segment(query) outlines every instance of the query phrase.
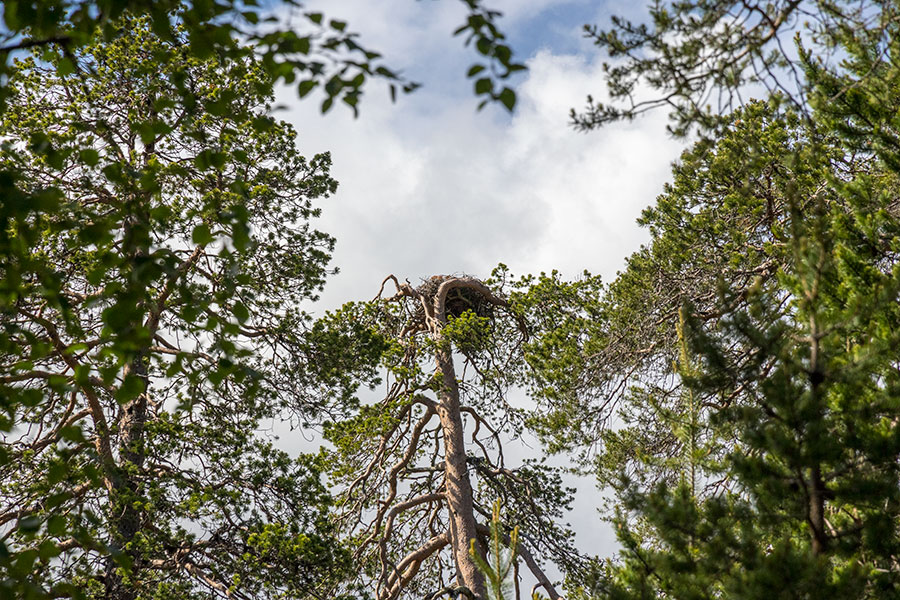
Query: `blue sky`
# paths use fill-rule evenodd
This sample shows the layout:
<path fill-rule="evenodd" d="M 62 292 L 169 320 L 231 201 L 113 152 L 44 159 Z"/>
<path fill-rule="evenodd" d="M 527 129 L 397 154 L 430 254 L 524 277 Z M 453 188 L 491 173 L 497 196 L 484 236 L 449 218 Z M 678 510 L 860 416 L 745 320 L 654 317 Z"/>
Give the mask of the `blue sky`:
<path fill-rule="evenodd" d="M 530 69 L 516 83 L 520 103 L 512 117 L 495 106 L 479 112 L 464 72 L 475 56 L 450 34 L 465 16 L 461 3 L 450 0 L 309 0 L 304 7 L 347 20 L 366 45 L 382 52 L 387 63 L 424 84 L 423 88 L 391 105 L 386 90 L 374 83 L 367 91 L 358 120 L 339 108 L 323 118 L 315 101 L 299 101 L 292 89 L 281 90 L 278 101 L 286 107 L 278 116 L 296 124 L 300 149 L 306 154 L 331 151 L 340 188 L 335 196 L 322 202 L 324 213 L 318 226 L 338 238 L 333 264 L 342 271 L 330 279 L 316 312 L 350 300 L 371 299 L 388 273 L 413 282 L 436 274 L 465 273 L 486 277 L 499 261 L 508 264 L 517 275 L 557 269 L 573 279 L 587 269 L 609 281 L 649 236 L 634 223 L 643 208 L 654 202 L 683 146 L 665 134 L 666 114 L 659 113 L 588 134 L 575 132 L 568 124 L 568 109 L 582 106 L 587 93 L 603 99 L 602 57 L 581 34 L 584 22 L 607 23 L 611 12 L 637 17 L 641 7 L 627 1 L 593 2 L 586 0 L 496 0 L 494 5 L 506 13 L 501 23 L 519 57 Z M 570 522 L 577 523 L 578 543 L 583 550 L 608 557 L 615 551 L 614 535 L 595 513 L 600 500 L 591 480 L 571 481 L 579 488 Z M 522 455 L 535 451 L 522 446 Z"/>

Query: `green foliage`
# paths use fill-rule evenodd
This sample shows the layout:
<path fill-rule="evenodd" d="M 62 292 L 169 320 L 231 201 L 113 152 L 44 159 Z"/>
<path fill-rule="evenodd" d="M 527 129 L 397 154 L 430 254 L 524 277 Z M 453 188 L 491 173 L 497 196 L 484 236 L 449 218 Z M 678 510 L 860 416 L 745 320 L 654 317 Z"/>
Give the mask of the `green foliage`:
<path fill-rule="evenodd" d="M 447 325 L 443 328 L 444 338 L 462 353 L 467 355 L 485 351 L 490 338 L 490 332 L 491 318 L 477 315 L 473 310 L 467 310 L 457 317 L 449 317 Z"/>
<path fill-rule="evenodd" d="M 255 53 L 268 78 L 296 84 L 301 98 L 318 89 L 324 96 L 320 109 L 327 113 L 337 99 L 356 113 L 366 82 L 371 79 L 387 81 L 392 97 L 400 90 L 409 93 L 420 86 L 383 64 L 380 53 L 364 47 L 345 21 L 302 10 L 302 3 L 292 0 L 271 3 L 231 0 L 188 2 L 181 0 L 45 0 L 37 3 L 24 0 L 4 1 L 2 14 L 5 29 L 0 35 L 0 82 L 10 74 L 10 60 L 19 51 L 31 48 L 55 48 L 71 52 L 96 42 L 111 43 L 121 34 L 114 25 L 121 16 L 147 17 L 154 35 L 169 42 L 182 38 L 187 53 L 201 61 L 215 56 L 231 60 Z M 468 70 L 468 77 L 487 82 L 487 90 L 476 85 L 476 95 L 487 96 L 480 106 L 488 102 L 498 102 L 511 112 L 515 104 L 515 93 L 508 87 L 493 91 L 501 82 L 526 67 L 513 59 L 513 54 L 497 24 L 500 13 L 486 8 L 480 0 L 461 0 L 467 11 L 466 19 L 453 35 L 466 35 L 466 45 L 472 45 L 484 62 L 475 63 Z M 195 90 L 184 86 L 179 88 L 179 102 L 189 106 L 196 102 Z M 61 77 L 75 66 L 70 56 L 57 65 Z M 4 109 L 8 91 L 5 83 L 0 83 L 0 111 Z"/>
<path fill-rule="evenodd" d="M 582 341 L 573 337 L 567 351 L 585 357 L 573 370 L 561 370 L 581 391 L 569 398 L 558 396 L 539 416 L 549 440 L 560 447 L 601 448 L 595 467 L 601 482 L 614 486 L 622 471 L 649 484 L 662 480 L 675 484 L 681 475 L 680 462 L 687 450 L 672 425 L 683 411 L 686 392 L 677 368 L 683 352 L 678 337 L 679 311 L 687 302 L 694 317 L 714 329 L 725 311 L 746 308 L 750 292 L 777 294 L 777 271 L 793 262 L 787 243 L 791 221 L 790 206 L 793 196 L 819 197 L 836 211 L 847 211 L 830 173 L 861 173 L 866 162 L 843 156 L 834 140 L 803 128 L 795 115 L 775 111 L 771 105 L 756 103 L 737 112 L 727 134 L 712 148 L 704 141 L 682 155 L 668 184 L 654 206 L 645 210 L 639 222 L 649 229 L 652 242 L 630 257 L 625 268 L 596 302 L 595 317 L 586 327 Z M 714 457 L 724 449 L 701 428 L 697 433 L 698 452 Z M 717 392 L 692 392 L 701 411 L 722 401 Z M 736 361 L 750 349 L 735 342 L 727 352 Z M 719 296 L 723 285 L 731 291 L 727 308 L 722 307 Z M 563 356 L 563 350 L 555 350 L 551 356 Z"/>
<path fill-rule="evenodd" d="M 501 500 L 507 520 L 518 525 L 517 554 L 502 556 L 501 564 L 486 562 L 503 574 L 493 593 L 503 593 L 506 576 L 527 552 L 537 566 L 546 559 L 576 579 L 588 571 L 587 560 L 574 549 L 572 530 L 560 523 L 575 491 L 563 485 L 560 470 L 535 459 L 512 465 L 504 456 L 505 439 L 527 427 L 528 415 L 509 401 L 510 390 L 525 383 L 535 395 L 549 394 L 554 370 L 528 358 L 538 349 L 552 343 L 552 331 L 570 317 L 572 334 L 584 324 L 597 282 L 592 278 L 570 284 L 556 275 L 516 279 L 501 265 L 486 283 L 471 277 L 435 276 L 416 288 L 396 282 L 398 294 L 368 303 L 352 303 L 320 321 L 323 332 L 339 337 L 354 332 L 334 349 L 343 348 L 356 359 L 355 349 L 368 338 L 382 340 L 380 363 L 386 374 L 383 398 L 364 403 L 328 424 L 324 433 L 333 447 L 325 453 L 334 485 L 341 491 L 337 501 L 338 521 L 355 544 L 361 582 L 384 598 L 396 592 L 406 597 L 466 593 L 452 582 L 454 558 L 449 542 L 452 515 L 448 509 L 448 481 L 459 476 L 448 468 L 448 422 L 457 418 L 465 435 L 465 474 L 473 493 L 469 510 L 475 516 L 477 535 L 487 545 L 513 533 L 490 523 L 495 499 Z M 452 374 L 458 390 L 455 394 L 442 369 L 433 366 L 442 354 L 460 362 L 460 374 Z M 447 296 L 445 321 L 429 313 L 442 284 L 457 284 Z M 375 354 L 364 356 L 367 363 Z"/>
<path fill-rule="evenodd" d="M 602 336 L 598 326 L 602 314 L 599 298 L 602 287 L 600 278 L 587 272 L 578 280 L 565 282 L 557 271 L 548 274 L 527 276 L 512 284 L 510 303 L 517 316 L 524 323 L 528 336 L 523 346 L 523 355 L 528 368 L 518 382 L 527 386 L 538 407 L 528 415 L 528 425 L 547 442 L 551 451 L 562 449 L 570 443 L 572 434 L 585 417 L 580 411 L 593 390 L 585 385 L 583 373 Z M 501 265 L 493 274 L 491 278 L 505 283 L 508 277 L 505 266 Z"/>
<path fill-rule="evenodd" d="M 7 222 L 4 233 L 17 250 L 2 257 L 18 279 L 3 279 L 0 394 L 7 403 L 0 469 L 0 520 L 7 528 L 1 561 L 4 592 L 31 597 L 70 596 L 123 598 L 202 597 L 226 591 L 258 597 L 304 596 L 338 581 L 350 564 L 327 517 L 330 499 L 319 480 L 321 465 L 309 458 L 291 459 L 258 431 L 274 418 L 307 421 L 332 402 L 350 402 L 358 381 L 345 364 L 339 377 L 329 375 L 330 341 L 317 338 L 299 304 L 314 297 L 322 285 L 333 239 L 309 226 L 319 212 L 313 201 L 335 192 L 328 154 L 307 159 L 296 153 L 294 129 L 267 116 L 273 85 L 262 64 L 249 56 L 197 58 L 183 29 L 172 29 L 173 40 L 157 36 L 150 17 L 110 22 L 111 40 L 67 48 L 38 47 L 32 57 L 17 62 L 7 85 L 11 101 L 0 119 L 0 171 L 16 174 L 23 205 L 33 196 L 50 198 L 40 211 Z M 176 100 L 185 85 L 204 109 L 192 109 Z"/>
<path fill-rule="evenodd" d="M 57 405 L 74 384 L 96 386 L 124 407 L 148 392 L 149 380 L 123 370 L 129 363 L 178 380 L 178 385 L 161 387 L 172 405 L 191 410 L 202 395 L 245 395 L 252 419 L 270 416 L 276 406 L 305 422 L 333 398 L 351 402 L 354 374 L 312 354 L 329 351 L 323 339 L 300 342 L 306 318 L 295 306 L 319 289 L 333 239 L 304 225 L 317 212 L 306 199 L 334 192 L 327 154 L 307 161 L 294 153 L 292 128 L 267 116 L 271 88 L 277 81 L 296 85 L 300 97 L 319 91 L 324 113 L 338 100 L 356 113 L 365 85 L 373 79 L 387 82 L 392 96 L 419 87 L 384 64 L 379 53 L 363 47 L 346 22 L 303 10 L 298 2 L 143 0 L 9 0 L 3 3 L 0 37 L 0 113 L 3 150 L 0 183 L 0 353 L 4 358 L 0 383 L 0 432 L 27 428 L 52 396 L 50 412 L 63 419 L 75 418 Z M 465 0 L 467 18 L 456 34 L 466 34 L 483 60 L 469 72 L 469 78 L 484 70 L 492 90 L 478 93 L 512 111 L 516 94 L 499 84 L 524 66 L 514 60 L 497 25 L 499 13 L 486 9 L 479 0 Z M 22 306 L 53 315 L 40 324 L 52 341 L 20 327 Z M 146 350 L 156 326 L 172 332 L 180 342 L 150 358 Z M 51 356 L 70 362 L 61 373 L 40 370 Z M 78 431 L 81 417 L 59 427 L 59 435 Z M 7 465 L 19 455 L 0 447 L 0 465 Z M 197 271 L 206 259 L 200 280 L 179 272 L 183 265 Z M 201 255 L 185 263 L 185 248 L 201 247 Z M 325 385 L 327 392 L 313 400 L 308 390 Z M 44 373 L 44 386 L 35 384 L 34 372 Z"/>
<path fill-rule="evenodd" d="M 326 400 L 332 395 L 331 403 L 337 406 L 355 406 L 356 387 L 360 381 L 367 381 L 371 390 L 381 382 L 379 364 L 383 355 L 391 349 L 391 341 L 365 321 L 367 317 L 357 318 L 356 306 L 351 303 L 314 322 L 300 342 L 300 350 L 305 355 L 306 375 L 297 374 L 297 377 L 308 377 L 310 384 L 320 385 L 319 401 Z"/>
<path fill-rule="evenodd" d="M 579 597 L 628 598 L 892 598 L 897 595 L 898 493 L 897 335 L 900 232 L 896 197 L 900 164 L 897 138 L 896 5 L 876 0 L 871 2 L 656 2 L 647 27 L 615 18 L 611 31 L 587 30 L 618 62 L 607 70 L 612 99 L 628 102 L 624 107 L 590 102 L 586 113 L 572 115 L 577 127 L 591 128 L 663 105 L 671 109 L 672 133 L 683 136 L 695 128 L 705 137 L 675 165 L 674 180 L 641 219 L 653 237 L 610 286 L 603 303 L 603 330 L 610 331 L 585 373 L 614 403 L 593 408 L 616 426 L 588 429 L 585 441 L 599 441 L 598 477 L 616 491 L 614 520 L 623 549 L 619 558 L 590 574 Z M 754 87 L 768 92 L 766 103 L 746 102 L 742 94 Z M 795 32 L 796 54 L 786 49 L 787 32 Z M 689 481 L 681 475 L 685 455 L 694 473 Z M 685 435 L 684 400 L 688 399 L 690 435 Z M 658 97 L 641 96 L 648 86 Z"/>
<path fill-rule="evenodd" d="M 646 322 L 646 314 L 671 315 L 682 305 L 683 325 L 674 328 L 672 318 L 658 319 L 659 329 L 644 330 L 661 358 L 681 352 L 680 364 L 667 376 L 644 380 L 622 399 L 632 409 L 619 414 L 626 426 L 602 436 L 616 458 L 628 457 L 628 469 L 617 475 L 614 459 L 601 457 L 599 476 L 617 490 L 616 522 L 623 547 L 620 562 L 595 576 L 596 595 L 606 598 L 771 598 L 890 598 L 896 595 L 897 520 L 900 502 L 897 372 L 900 227 L 896 207 L 897 174 L 890 161 L 856 154 L 854 136 L 825 135 L 828 113 L 816 131 L 762 103 L 736 113 L 732 124 L 715 144 L 701 143 L 676 169 L 676 181 L 644 217 L 654 237 L 651 245 L 635 256 L 610 290 L 608 316 L 626 324 Z M 700 444 L 689 450 L 698 485 L 679 477 L 676 460 L 696 440 Z M 692 397 L 695 438 L 678 433 L 684 414 L 678 403 Z M 646 296 L 673 289 L 648 282 L 689 278 L 674 294 Z M 654 363 L 642 357 L 635 368 L 651 375 Z M 691 180 L 679 181 L 679 174 L 700 165 Z M 666 439 L 640 432 L 672 431 Z M 683 335 L 662 337 L 667 327 Z M 767 145 L 785 144 L 781 153 Z"/>
<path fill-rule="evenodd" d="M 500 515 L 501 503 L 498 499 L 494 504 L 491 520 L 489 524 L 490 532 L 487 560 L 483 559 L 476 549 L 476 541 L 472 539 L 470 551 L 471 556 L 487 580 L 490 600 L 503 600 L 509 597 L 514 584 L 512 580 L 516 575 L 514 571 L 516 564 L 516 552 L 518 545 L 518 527 L 513 527 L 508 536 L 504 535 Z"/>
<path fill-rule="evenodd" d="M 465 45 L 473 45 L 477 53 L 487 60 L 487 64 L 478 62 L 468 68 L 467 77 L 474 80 L 474 91 L 476 95 L 486 97 L 478 104 L 479 110 L 491 102 L 498 102 L 510 112 L 514 109 L 517 100 L 515 92 L 512 88 L 504 85 L 501 89 L 502 82 L 518 72 L 525 70 L 526 66 L 513 60 L 513 51 L 505 42 L 505 35 L 497 28 L 496 21 L 501 14 L 497 11 L 486 9 L 479 0 L 463 0 L 469 11 L 469 15 L 465 23 L 454 31 L 454 35 L 466 35 Z"/>
<path fill-rule="evenodd" d="M 649 4 L 647 22 L 633 22 L 615 15 L 608 29 L 586 24 L 584 33 L 609 55 L 610 62 L 604 65 L 610 103 L 599 102 L 589 96 L 583 111 L 570 111 L 574 127 L 587 131 L 618 120 L 630 120 L 652 109 L 663 108 L 669 111 L 671 133 L 682 138 L 695 129 L 714 138 L 730 120 L 731 113 L 755 98 L 777 98 L 809 118 L 809 103 L 820 78 L 814 74 L 810 78 L 810 69 L 837 74 L 845 73 L 866 60 L 882 61 L 897 27 L 897 6 L 887 0 L 866 0 L 859 2 L 823 0 L 753 0 L 697 0 L 679 1 L 655 0 Z M 852 85 L 842 85 L 833 98 L 844 104 L 858 94 Z M 864 79 L 875 82 L 881 78 L 871 71 Z"/>

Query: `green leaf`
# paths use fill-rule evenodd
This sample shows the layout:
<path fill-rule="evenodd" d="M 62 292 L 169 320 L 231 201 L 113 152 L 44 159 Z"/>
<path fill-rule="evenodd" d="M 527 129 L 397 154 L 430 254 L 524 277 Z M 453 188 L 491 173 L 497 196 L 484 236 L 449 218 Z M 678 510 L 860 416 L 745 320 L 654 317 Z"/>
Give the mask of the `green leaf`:
<path fill-rule="evenodd" d="M 505 87 L 498 97 L 499 101 L 503 104 L 508 111 L 512 112 L 516 104 L 516 94 L 511 88 Z"/>
<path fill-rule="evenodd" d="M 36 516 L 28 516 L 20 519 L 17 523 L 17 527 L 20 531 L 28 533 L 36 532 L 40 527 L 41 523 L 41 519 Z"/>
<path fill-rule="evenodd" d="M 48 539 L 42 541 L 38 548 L 38 555 L 41 560 L 45 562 L 60 554 L 60 550 L 57 544 L 53 541 Z"/>
<path fill-rule="evenodd" d="M 61 77 L 65 77 L 72 74 L 76 72 L 76 67 L 72 60 L 67 57 L 63 57 L 58 60 L 56 68 L 57 74 Z"/>
<path fill-rule="evenodd" d="M 59 434 L 61 438 L 74 443 L 80 443 L 86 440 L 84 433 L 81 427 L 77 425 L 70 425 L 72 426 L 67 426 L 60 429 Z"/>
<path fill-rule="evenodd" d="M 244 323 L 248 320 L 250 316 L 249 312 L 247 308 L 243 303 L 238 301 L 233 304 L 232 308 L 232 312 L 237 319 L 240 323 Z"/>
<path fill-rule="evenodd" d="M 302 98 L 306 96 L 318 85 L 318 81 L 314 80 L 304 80 L 299 83 L 298 88 L 298 95 Z"/>
<path fill-rule="evenodd" d="M 47 480 L 50 485 L 53 485 L 62 481 L 68 476 L 68 469 L 64 463 L 56 462 L 51 464 L 47 471 Z"/>
<path fill-rule="evenodd" d="M 24 577 L 32 572 L 34 564 L 38 557 L 38 553 L 36 549 L 30 549 L 19 553 L 15 561 L 12 571 L 15 574 Z"/>
<path fill-rule="evenodd" d="M 64 516 L 56 514 L 57 515 L 51 515 L 47 521 L 46 527 L 49 534 L 55 536 L 62 536 L 66 531 L 67 522 Z"/>
<path fill-rule="evenodd" d="M 270 117 L 265 115 L 261 115 L 254 118 L 252 122 L 252 126 L 255 131 L 260 132 L 265 132 L 271 130 L 275 125 L 275 120 Z"/>
<path fill-rule="evenodd" d="M 129 373 L 123 380 L 120 386 L 115 392 L 114 397 L 119 404 L 124 404 L 136 398 L 145 391 L 145 381 L 140 377 Z"/>
<path fill-rule="evenodd" d="M 21 0 L 7 0 L 4 4 L 3 16 L 6 26 L 9 31 L 19 31 L 22 27 L 21 21 L 18 17 L 18 8 Z"/>
<path fill-rule="evenodd" d="M 480 64 L 473 64 L 469 69 L 467 73 L 467 77 L 473 77 L 478 74 L 484 71 L 486 67 Z"/>
<path fill-rule="evenodd" d="M 87 148 L 79 150 L 79 159 L 83 162 L 89 166 L 94 166 L 98 163 L 99 159 L 99 153 L 97 150 L 90 148 Z"/>
<path fill-rule="evenodd" d="M 490 78 L 485 77 L 477 80 L 474 85 L 475 93 L 479 95 L 490 94 L 493 89 L 493 83 Z"/>
<path fill-rule="evenodd" d="M 201 223 L 193 228 L 192 233 L 192 241 L 198 245 L 206 245 L 212 242 L 214 238 L 208 225 L 204 223 Z"/>

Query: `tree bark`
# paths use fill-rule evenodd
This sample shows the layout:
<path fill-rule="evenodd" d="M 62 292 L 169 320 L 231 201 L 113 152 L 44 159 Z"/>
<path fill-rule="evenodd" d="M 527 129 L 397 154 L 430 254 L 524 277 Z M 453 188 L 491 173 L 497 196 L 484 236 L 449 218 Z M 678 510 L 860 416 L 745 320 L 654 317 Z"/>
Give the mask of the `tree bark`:
<path fill-rule="evenodd" d="M 811 470 L 809 490 L 808 522 L 812 531 L 812 550 L 815 555 L 824 554 L 828 549 L 829 540 L 825 524 L 825 486 L 818 463 Z"/>
<path fill-rule="evenodd" d="M 139 557 L 129 546 L 142 526 L 144 518 L 143 509 L 135 503 L 140 494 L 140 485 L 134 475 L 142 468 L 146 453 L 144 446 L 144 429 L 147 418 L 147 406 L 149 383 L 146 361 L 149 356 L 149 348 L 145 347 L 138 350 L 123 370 L 123 381 L 131 375 L 141 379 L 143 388 L 137 396 L 120 407 L 118 422 L 118 458 L 117 473 L 113 487 L 109 494 L 109 503 L 111 526 L 110 546 L 114 553 L 107 558 L 105 582 L 106 599 L 111 600 L 134 600 L 138 595 L 137 586 L 125 580 L 118 570 L 122 567 L 117 560 L 116 554 L 125 559 L 132 573 L 140 569 Z M 140 200 L 136 197 L 133 208 L 134 212 L 125 222 L 123 243 L 127 249 L 127 257 L 133 270 L 148 255 L 143 241 L 136 237 L 134 231 L 136 222 L 146 223 L 149 219 Z M 154 332 L 160 315 L 150 310 L 150 318 L 156 320 L 152 327 Z M 145 324 L 142 319 L 137 325 L 146 326 L 150 321 Z M 148 149 L 151 154 L 153 150 L 151 145 Z"/>
<path fill-rule="evenodd" d="M 436 354 L 437 367 L 441 374 L 442 384 L 438 413 L 442 427 L 445 450 L 446 495 L 450 521 L 451 545 L 460 584 L 470 589 L 477 598 L 486 598 L 486 590 L 484 578 L 469 554 L 471 543 L 477 537 L 473 491 L 468 472 L 464 438 L 464 430 L 460 411 L 459 390 L 450 349 L 440 348 Z"/>
<path fill-rule="evenodd" d="M 110 493 L 110 507 L 113 512 L 111 518 L 115 520 L 114 527 L 114 536 L 110 543 L 111 547 L 127 556 L 133 570 L 138 567 L 136 558 L 129 550 L 128 546 L 142 526 L 142 510 L 134 506 L 134 497 L 139 494 L 138 485 L 132 475 L 133 470 L 142 468 L 145 459 L 144 438 L 144 428 L 147 416 L 147 374 L 144 362 L 145 352 L 140 352 L 125 371 L 126 376 L 130 374 L 140 377 L 144 382 L 144 390 L 135 398 L 122 406 L 119 421 L 119 473 L 113 489 Z M 134 600 L 138 594 L 136 586 L 126 583 L 118 570 L 119 566 L 113 556 L 107 559 L 106 596 L 109 600 Z"/>
<path fill-rule="evenodd" d="M 459 388 L 453 361 L 451 345 L 442 339 L 442 328 L 447 322 L 445 301 L 448 293 L 452 288 L 465 287 L 478 290 L 489 299 L 493 299 L 491 291 L 478 280 L 467 278 L 456 278 L 443 282 L 433 300 L 435 321 L 432 325 L 432 333 L 437 349 L 435 355 L 437 368 L 441 376 L 441 388 L 437 410 L 443 431 L 445 458 L 446 495 L 450 523 L 451 547 L 460 585 L 469 589 L 477 599 L 486 598 L 485 578 L 470 555 L 471 542 L 477 539 L 477 525 L 475 517 L 473 489 L 469 475 L 459 395 Z M 475 552 L 481 552 L 479 545 L 475 543 Z"/>

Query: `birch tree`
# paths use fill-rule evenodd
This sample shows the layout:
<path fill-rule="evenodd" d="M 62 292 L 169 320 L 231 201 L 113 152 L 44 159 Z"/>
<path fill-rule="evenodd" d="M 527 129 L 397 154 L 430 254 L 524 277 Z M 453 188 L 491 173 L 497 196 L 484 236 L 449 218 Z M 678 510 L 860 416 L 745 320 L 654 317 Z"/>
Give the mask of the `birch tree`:
<path fill-rule="evenodd" d="M 294 129 L 267 116 L 272 81 L 254 60 L 198 60 L 185 44 L 158 39 L 146 19 L 121 20 L 114 43 L 87 45 L 75 51 L 44 52 L 18 63 L 7 88 L 13 93 L 0 122 L 0 161 L 4 172 L 16 172 L 25 194 L 10 202 L 39 198 L 45 211 L 32 217 L 25 233 L 30 262 L 43 262 L 55 278 L 50 288 L 35 274 L 21 273 L 13 300 L 3 303 L 0 355 L 0 395 L 21 400 L 5 407 L 0 474 L 0 521 L 4 590 L 29 597 L 182 598 L 309 596 L 323 583 L 340 576 L 349 561 L 327 520 L 330 497 L 319 481 L 319 464 L 310 457 L 290 458 L 264 432 L 273 418 L 305 422 L 322 407 L 308 390 L 320 367 L 304 335 L 308 325 L 298 303 L 313 297 L 323 282 L 333 239 L 310 226 L 319 209 L 312 203 L 336 190 L 327 154 L 307 159 L 297 153 Z M 173 99 L 185 85 L 214 113 L 192 111 Z"/>

